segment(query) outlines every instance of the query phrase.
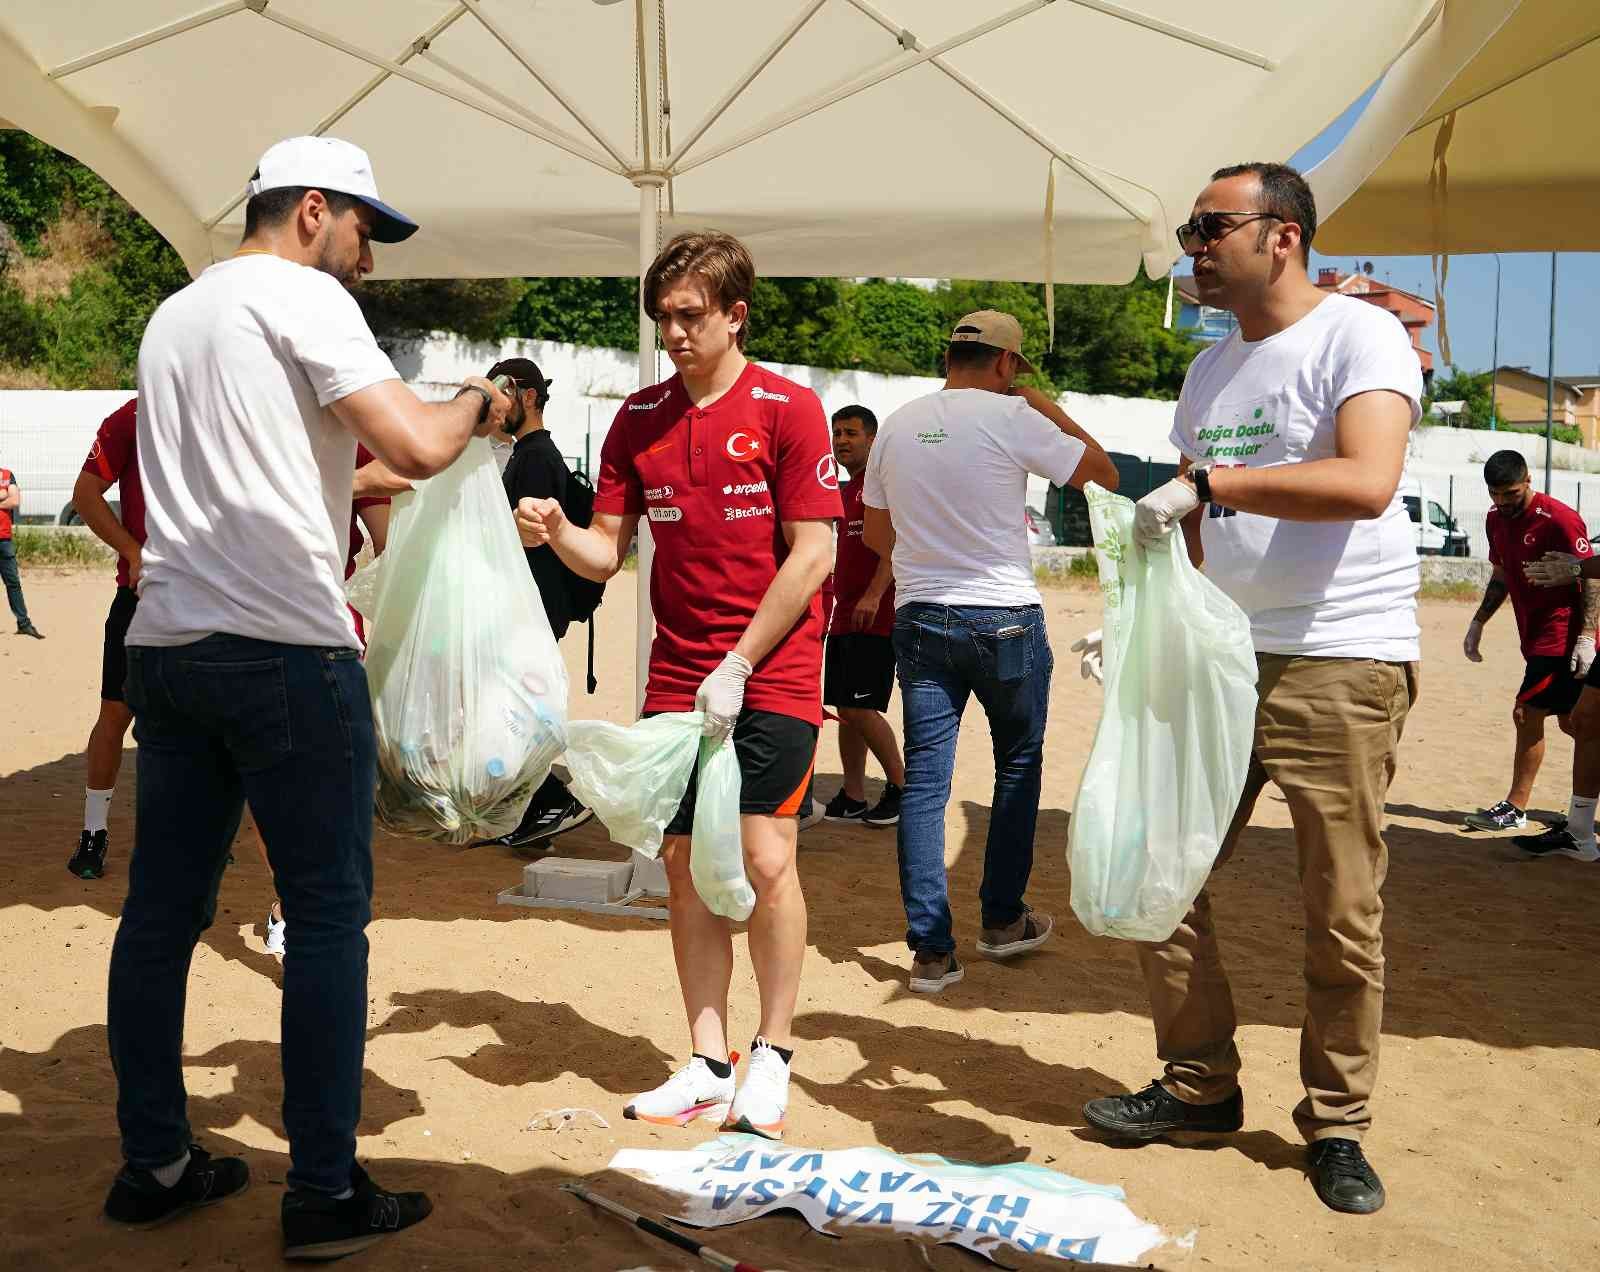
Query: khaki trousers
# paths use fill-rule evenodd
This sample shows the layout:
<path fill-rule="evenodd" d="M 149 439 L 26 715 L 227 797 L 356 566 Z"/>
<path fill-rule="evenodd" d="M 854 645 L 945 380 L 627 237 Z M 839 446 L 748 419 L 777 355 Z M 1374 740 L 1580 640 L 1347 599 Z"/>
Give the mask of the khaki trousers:
<path fill-rule="evenodd" d="M 1406 716 L 1417 691 L 1416 665 L 1369 660 L 1258 654 L 1259 696 L 1254 749 L 1244 792 L 1215 866 L 1227 861 L 1267 781 L 1277 784 L 1287 801 L 1294 828 L 1306 926 L 1305 976 L 1307 992 L 1299 1062 L 1306 1095 L 1293 1112 L 1296 1125 L 1308 1141 L 1333 1137 L 1360 1139 L 1371 1123 L 1369 1100 L 1376 1082 L 1384 984 L 1381 888 L 1387 872 L 1387 851 L 1381 835 L 1383 809 Z M 1159 1056 L 1166 1063 L 1163 1084 L 1174 1096 L 1196 1104 L 1226 1100 L 1237 1088 L 1241 1060 L 1234 1042 L 1236 1018 L 1229 982 L 1221 960 L 1207 891 L 1202 890 L 1189 914 L 1168 941 L 1138 946 L 1151 1001 Z"/>

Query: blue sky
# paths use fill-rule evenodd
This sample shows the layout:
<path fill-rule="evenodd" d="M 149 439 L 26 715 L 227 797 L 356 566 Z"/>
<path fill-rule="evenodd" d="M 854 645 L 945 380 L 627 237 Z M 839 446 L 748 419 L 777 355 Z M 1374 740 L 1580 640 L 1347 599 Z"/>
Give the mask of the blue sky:
<path fill-rule="evenodd" d="M 1525 365 L 1541 376 L 1546 372 L 1550 293 L 1549 254 L 1501 254 L 1501 300 L 1499 360 L 1502 365 Z M 1600 372 L 1600 253 L 1561 253 L 1558 272 L 1555 364 L 1558 374 Z M 1496 267 L 1493 255 L 1452 256 L 1446 292 L 1448 324 L 1455 363 L 1465 370 L 1481 370 L 1490 367 L 1493 344 Z M 1373 260 L 1373 276 L 1432 300 L 1433 294 L 1431 259 L 1425 256 L 1332 258 L 1313 251 L 1312 269 L 1331 264 L 1349 273 L 1357 260 Z M 1296 154 L 1292 162 L 1303 170 L 1313 166 L 1342 140 L 1371 97 L 1370 90 L 1319 136 Z M 1430 329 L 1424 341 L 1437 354 L 1436 329 Z"/>

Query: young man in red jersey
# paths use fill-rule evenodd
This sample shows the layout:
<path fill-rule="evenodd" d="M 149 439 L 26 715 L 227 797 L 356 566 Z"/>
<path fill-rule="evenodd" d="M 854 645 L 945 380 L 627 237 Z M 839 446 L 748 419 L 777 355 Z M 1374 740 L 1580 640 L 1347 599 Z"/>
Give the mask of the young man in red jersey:
<path fill-rule="evenodd" d="M 829 821 L 859 821 L 877 828 L 897 825 L 906 772 L 897 741 L 885 716 L 896 675 L 892 635 L 895 618 L 895 598 L 891 562 L 864 545 L 864 473 L 879 426 L 875 414 L 865 406 L 849 405 L 833 413 L 834 456 L 850 477 L 841 492 L 846 514 L 840 524 L 833 581 L 834 597 L 825 649 L 823 702 L 838 712 L 843 785 L 823 811 Z M 870 806 L 865 798 L 864 779 L 869 749 L 883 767 L 887 783 L 877 803 Z"/>
<path fill-rule="evenodd" d="M 1519 451 L 1505 450 L 1494 453 L 1484 465 L 1485 482 L 1494 505 L 1484 522 L 1494 572 L 1462 644 L 1467 659 L 1482 662 L 1479 647 L 1484 626 L 1509 595 L 1527 668 L 1513 705 L 1515 744 L 1512 781 L 1504 800 L 1464 817 L 1467 827 L 1483 830 L 1522 830 L 1527 824 L 1526 810 L 1544 754 L 1546 718 L 1554 714 L 1563 733 L 1573 733 L 1570 716 L 1582 693 L 1585 675 L 1595 660 L 1595 631 L 1600 612 L 1600 584 L 1571 578 L 1553 589 L 1535 585 L 1525 576 L 1525 567 L 1552 551 L 1587 557 L 1591 550 L 1583 519 L 1571 507 L 1533 490 L 1525 458 Z"/>
<path fill-rule="evenodd" d="M 749 922 L 749 948 L 760 992 L 761 1018 L 743 1084 L 736 1087 L 725 1022 L 733 956 L 729 921 L 711 913 L 694 890 L 689 867 L 694 785 L 667 829 L 664 848 L 674 951 L 694 1054 L 665 1084 L 631 1101 L 624 1116 L 680 1126 L 703 1116 L 744 1131 L 780 1138 L 786 1111 L 792 1022 L 806 940 L 806 910 L 795 865 L 797 812 L 808 796 L 821 711 L 821 586 L 832 560 L 832 522 L 842 516 L 837 468 L 820 402 L 811 391 L 748 362 L 743 353 L 756 274 L 745 246 L 723 233 L 682 234 L 667 245 L 646 274 L 641 296 L 678 374 L 625 400 L 604 442 L 592 527 L 582 530 L 566 520 L 555 499 L 520 499 L 517 520 L 525 546 L 551 544 L 570 569 L 601 581 L 619 570 L 641 517 L 648 517 L 656 548 L 650 580 L 655 625 L 644 712 L 704 710 L 708 737 L 733 740 L 741 770 L 741 820 L 746 870 L 758 898 Z"/>

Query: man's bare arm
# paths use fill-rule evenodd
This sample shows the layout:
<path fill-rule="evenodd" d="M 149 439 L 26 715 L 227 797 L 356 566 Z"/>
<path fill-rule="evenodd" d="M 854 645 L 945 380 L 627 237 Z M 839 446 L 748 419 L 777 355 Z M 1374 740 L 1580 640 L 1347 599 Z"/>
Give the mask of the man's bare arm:
<path fill-rule="evenodd" d="M 3 494 L 0 494 L 0 510 L 11 511 L 19 507 L 21 502 L 21 494 L 19 486 L 14 483 L 10 483 L 5 488 Z"/>
<path fill-rule="evenodd" d="M 1372 390 L 1346 399 L 1336 414 L 1336 454 L 1333 458 L 1255 468 L 1216 468 L 1209 475 L 1214 502 L 1237 511 L 1296 521 L 1344 521 L 1374 519 L 1383 515 L 1392 501 L 1402 473 L 1411 425 L 1411 402 L 1401 394 L 1388 390 Z"/>
<path fill-rule="evenodd" d="M 510 410 L 510 399 L 486 380 L 473 376 L 464 382 L 488 396 L 487 410 L 484 396 L 465 390 L 450 402 L 423 403 L 401 380 L 387 380 L 367 387 L 332 404 L 333 413 L 347 429 L 396 475 L 413 480 L 427 478 L 451 465 L 474 435 L 486 436 L 500 428 Z"/>
<path fill-rule="evenodd" d="M 808 519 L 782 522 L 782 529 L 789 546 L 789 553 L 767 589 L 750 623 L 732 651 L 746 659 L 753 666 L 760 662 L 795 625 L 822 584 L 832 566 L 832 522 L 828 519 Z"/>
<path fill-rule="evenodd" d="M 567 520 L 558 500 L 524 497 L 518 501 L 515 519 L 520 540 L 526 548 L 550 545 L 563 563 L 582 577 L 598 582 L 606 582 L 620 570 L 637 531 L 639 515 L 596 513 L 589 528 L 581 528 Z"/>
<path fill-rule="evenodd" d="M 1491 578 L 1486 586 L 1483 598 L 1474 617 L 1477 622 L 1486 624 L 1507 598 L 1508 590 L 1503 571 L 1500 565 L 1494 564 Z"/>
<path fill-rule="evenodd" d="M 889 509 L 864 505 L 863 534 L 863 544 L 880 557 L 880 564 L 891 562 L 896 538 Z"/>
<path fill-rule="evenodd" d="M 1060 430 L 1084 444 L 1087 450 L 1069 481 L 1072 486 L 1080 488 L 1092 481 L 1111 491 L 1116 491 L 1120 480 L 1120 475 L 1114 463 L 1096 440 L 1080 426 L 1049 396 L 1032 387 L 1017 386 L 1013 391 Z"/>
<path fill-rule="evenodd" d="M 352 497 L 357 499 L 391 497 L 412 490 L 412 483 L 392 470 L 380 460 L 375 460 L 356 470 L 353 482 Z"/>
<path fill-rule="evenodd" d="M 1593 636 L 1600 621 L 1600 583 L 1592 579 L 1584 579 L 1582 584 L 1584 605 L 1583 634 Z"/>
<path fill-rule="evenodd" d="M 123 525 L 104 497 L 112 484 L 90 472 L 82 471 L 77 477 L 73 492 L 73 507 L 86 526 L 102 541 L 135 566 L 141 561 L 141 546 Z"/>
<path fill-rule="evenodd" d="M 1205 507 L 1201 506 L 1181 519 L 1180 525 L 1191 562 L 1197 570 L 1202 568 L 1204 563 L 1204 555 L 1201 520 L 1208 514 Z M 1178 471 L 1179 477 L 1186 474 L 1193 465 L 1187 456 L 1180 456 Z"/>

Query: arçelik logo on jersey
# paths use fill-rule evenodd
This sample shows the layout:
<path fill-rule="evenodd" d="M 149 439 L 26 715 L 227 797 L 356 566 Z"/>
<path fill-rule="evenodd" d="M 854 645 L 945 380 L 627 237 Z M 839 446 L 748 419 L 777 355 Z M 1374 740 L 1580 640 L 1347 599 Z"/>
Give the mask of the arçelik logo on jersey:
<path fill-rule="evenodd" d="M 839 490 L 838 468 L 836 460 L 832 454 L 825 454 L 818 462 L 816 466 L 816 478 L 822 487 L 829 490 Z"/>
<path fill-rule="evenodd" d="M 766 400 L 787 403 L 791 400 L 789 396 L 781 393 L 766 390 L 759 386 L 753 386 L 751 390 L 751 396 L 753 400 Z"/>

